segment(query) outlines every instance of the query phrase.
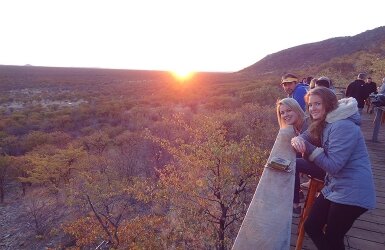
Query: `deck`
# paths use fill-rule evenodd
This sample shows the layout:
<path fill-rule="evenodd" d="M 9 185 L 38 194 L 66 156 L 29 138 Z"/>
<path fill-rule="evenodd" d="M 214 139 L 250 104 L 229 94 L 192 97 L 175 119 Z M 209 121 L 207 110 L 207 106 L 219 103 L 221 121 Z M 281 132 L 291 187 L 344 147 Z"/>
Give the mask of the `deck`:
<path fill-rule="evenodd" d="M 366 140 L 366 144 L 368 149 L 372 165 L 376 190 L 377 202 L 376 209 L 367 212 L 357 219 L 345 238 L 345 245 L 346 249 L 373 250 L 378 250 L 385 249 L 385 124 L 381 125 L 378 137 L 378 142 L 372 142 L 372 138 L 374 126 L 373 121 L 375 114 L 367 114 L 364 110 L 362 117 L 362 131 Z M 291 234 L 291 243 L 290 249 L 294 249 L 297 237 L 297 227 L 299 219 L 293 218 Z M 312 250 L 316 248 L 310 239 L 306 235 L 303 244 L 303 249 Z"/>

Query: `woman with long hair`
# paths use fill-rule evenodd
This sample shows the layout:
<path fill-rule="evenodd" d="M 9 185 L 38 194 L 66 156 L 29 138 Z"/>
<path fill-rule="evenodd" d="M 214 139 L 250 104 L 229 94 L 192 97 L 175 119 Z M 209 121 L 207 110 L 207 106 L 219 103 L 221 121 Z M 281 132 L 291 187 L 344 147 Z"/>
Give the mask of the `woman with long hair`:
<path fill-rule="evenodd" d="M 325 185 L 315 202 L 305 223 L 305 231 L 319 249 L 344 249 L 344 237 L 356 219 L 366 211 L 375 207 L 375 194 L 373 177 L 368 153 L 360 127 L 361 118 L 357 106 L 357 101 L 353 98 L 345 98 L 338 101 L 336 96 L 329 88 L 319 87 L 309 91 L 305 97 L 308 112 L 312 121 L 307 131 L 291 140 L 292 146 L 308 160 L 326 172 Z"/>
<path fill-rule="evenodd" d="M 306 131 L 309 125 L 310 121 L 309 117 L 307 117 L 297 101 L 292 98 L 285 98 L 278 101 L 276 105 L 277 117 L 280 128 L 282 128 L 292 125 L 295 135 L 299 135 Z M 301 213 L 301 208 L 300 204 L 301 194 L 304 195 L 300 191 L 300 179 L 299 174 L 302 173 L 311 175 L 317 178 L 323 179 L 326 173 L 318 167 L 312 165 L 314 164 L 304 164 L 304 159 L 303 161 L 302 156 L 299 152 L 297 155 L 295 178 L 294 190 L 293 207 L 293 217 L 299 217 Z"/>
<path fill-rule="evenodd" d="M 278 100 L 276 106 L 277 117 L 280 128 L 283 128 L 292 125 L 295 133 L 298 135 L 306 130 L 308 126 L 307 125 L 305 121 L 306 120 L 305 113 L 302 109 L 299 104 L 295 99 L 291 98 L 283 98 L 285 99 Z"/>

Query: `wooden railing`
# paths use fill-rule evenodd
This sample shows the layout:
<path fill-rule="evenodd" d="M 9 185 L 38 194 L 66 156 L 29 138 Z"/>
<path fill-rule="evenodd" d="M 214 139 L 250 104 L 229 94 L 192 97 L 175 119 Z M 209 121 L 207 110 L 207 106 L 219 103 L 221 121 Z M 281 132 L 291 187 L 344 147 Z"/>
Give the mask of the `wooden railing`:
<path fill-rule="evenodd" d="M 290 168 L 293 170 L 290 173 L 269 168 L 265 168 L 263 172 L 255 192 L 233 246 L 232 250 L 271 249 L 289 249 L 290 245 L 293 201 L 295 173 L 295 153 L 290 144 L 290 140 L 294 135 L 292 127 L 280 130 L 270 154 L 268 161 L 273 157 L 279 157 L 292 161 Z"/>

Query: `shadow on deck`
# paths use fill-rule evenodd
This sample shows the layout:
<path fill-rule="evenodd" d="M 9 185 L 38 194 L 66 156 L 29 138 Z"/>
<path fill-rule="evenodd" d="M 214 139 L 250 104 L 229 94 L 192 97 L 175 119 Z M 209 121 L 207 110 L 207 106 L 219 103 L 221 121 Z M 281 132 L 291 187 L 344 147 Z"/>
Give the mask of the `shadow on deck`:
<path fill-rule="evenodd" d="M 345 245 L 346 249 L 374 250 L 385 249 L 385 125 L 381 125 L 378 137 L 378 142 L 372 142 L 372 138 L 374 126 L 373 121 L 375 115 L 364 112 L 362 116 L 362 124 L 361 128 L 365 138 L 372 165 L 376 190 L 377 204 L 375 209 L 367 212 L 357 219 L 345 238 Z M 297 236 L 297 227 L 299 219 L 293 218 L 291 234 L 291 238 L 290 249 L 295 249 L 295 247 Z M 310 239 L 305 236 L 302 248 L 312 250 L 316 248 Z"/>

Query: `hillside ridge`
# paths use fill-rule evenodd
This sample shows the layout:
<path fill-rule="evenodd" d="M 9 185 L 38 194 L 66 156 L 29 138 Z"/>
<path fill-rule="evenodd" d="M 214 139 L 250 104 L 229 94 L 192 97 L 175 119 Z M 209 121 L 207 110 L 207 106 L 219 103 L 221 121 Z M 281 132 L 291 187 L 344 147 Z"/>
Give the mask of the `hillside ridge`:
<path fill-rule="evenodd" d="M 377 49 L 381 43 L 385 42 L 385 25 L 377 28 L 363 32 L 354 36 L 336 37 L 317 42 L 300 45 L 270 54 L 259 61 L 241 70 L 240 72 L 250 75 L 260 75 L 272 73 L 275 74 L 281 74 L 285 72 L 304 69 L 304 68 L 327 62 L 336 57 L 339 57 L 355 53 L 359 51 L 365 51 L 369 52 Z M 379 50 L 381 54 L 385 55 L 385 51 Z"/>

